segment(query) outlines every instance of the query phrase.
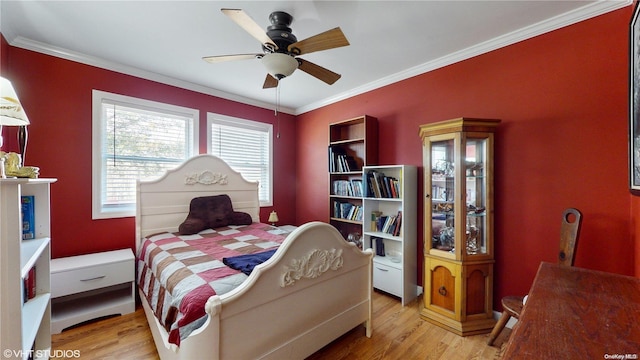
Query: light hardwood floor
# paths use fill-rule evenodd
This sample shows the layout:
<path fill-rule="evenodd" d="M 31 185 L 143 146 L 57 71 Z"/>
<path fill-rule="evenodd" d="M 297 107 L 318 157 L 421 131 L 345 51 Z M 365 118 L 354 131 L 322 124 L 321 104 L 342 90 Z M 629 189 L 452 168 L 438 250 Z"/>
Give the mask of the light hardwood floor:
<path fill-rule="evenodd" d="M 370 339 L 365 337 L 363 326 L 357 327 L 309 357 L 310 360 L 327 359 L 335 360 L 340 359 L 358 360 L 387 359 L 500 359 L 502 351 L 500 347 L 491 347 L 486 345 L 488 334 L 464 337 L 456 335 L 422 320 L 419 315 L 420 304 L 419 300 L 402 307 L 398 299 L 382 293 L 374 292 L 373 323 L 373 335 Z M 140 306 L 135 313 L 114 317 L 92 322 L 66 330 L 52 337 L 53 350 L 79 350 L 82 359 L 141 359 L 148 360 L 159 359 L 153 341 L 143 310 Z M 503 345 L 510 331 L 506 328 L 496 341 L 497 346 Z"/>

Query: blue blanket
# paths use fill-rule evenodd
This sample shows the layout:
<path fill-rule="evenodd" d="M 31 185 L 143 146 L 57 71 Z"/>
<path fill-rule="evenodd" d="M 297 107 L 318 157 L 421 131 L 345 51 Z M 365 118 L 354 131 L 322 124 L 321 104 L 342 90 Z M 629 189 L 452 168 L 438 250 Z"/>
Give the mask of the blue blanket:
<path fill-rule="evenodd" d="M 254 267 L 266 261 L 274 254 L 277 249 L 276 249 L 266 251 L 252 254 L 241 255 L 232 257 L 223 258 L 223 263 L 228 266 L 236 270 L 238 270 L 248 275 L 253 271 Z"/>

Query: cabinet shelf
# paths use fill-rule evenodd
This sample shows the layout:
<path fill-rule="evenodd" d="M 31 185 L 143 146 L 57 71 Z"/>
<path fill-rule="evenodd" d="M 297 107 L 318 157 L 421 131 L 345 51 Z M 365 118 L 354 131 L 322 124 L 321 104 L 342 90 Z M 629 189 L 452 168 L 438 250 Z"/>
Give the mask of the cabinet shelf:
<path fill-rule="evenodd" d="M 397 202 L 401 202 L 404 200 L 401 198 L 385 198 L 369 197 L 365 197 L 365 199 L 372 201 L 384 201 Z"/>
<path fill-rule="evenodd" d="M 331 217 L 330 220 L 333 221 L 345 223 L 361 225 L 363 221 L 359 221 L 347 219 L 341 218 Z"/>
<path fill-rule="evenodd" d="M 365 141 L 365 139 L 364 137 L 360 137 L 358 138 L 348 139 L 342 140 L 332 141 L 328 144 L 331 145 L 345 145 L 355 143 L 360 143 Z"/>
<path fill-rule="evenodd" d="M 365 231 L 364 234 L 368 236 L 377 237 L 378 237 L 394 241 L 401 241 L 404 239 L 403 238 L 399 236 L 395 236 L 391 234 L 378 231 L 373 232 L 371 231 Z"/>
<path fill-rule="evenodd" d="M 46 237 L 41 238 L 26 240 L 22 240 L 21 245 L 20 261 L 21 271 L 21 278 L 24 278 L 32 267 L 33 267 L 38 259 L 46 249 L 46 248 L 50 241 L 50 238 Z"/>
<path fill-rule="evenodd" d="M 95 291 L 91 291 L 79 294 L 70 295 L 66 297 L 57 298 L 52 300 L 52 323 L 55 324 L 54 329 L 55 334 L 68 327 L 80 323 L 86 320 L 94 319 L 105 316 L 130 313 L 134 307 L 132 293 L 132 288 L 131 284 L 126 283 L 124 284 L 116 285 Z"/>
<path fill-rule="evenodd" d="M 22 349 L 28 352 L 34 342 L 49 304 L 51 295 L 50 293 L 46 293 L 37 295 L 25 303 L 22 309 L 23 314 L 22 319 L 22 336 L 23 340 Z"/>
<path fill-rule="evenodd" d="M 443 250 L 433 248 L 429 250 L 429 254 L 434 256 L 455 260 L 455 255 L 452 251 L 455 249 L 449 250 Z"/>
<path fill-rule="evenodd" d="M 344 175 L 352 175 L 359 176 L 362 174 L 360 170 L 358 171 L 340 172 L 331 172 L 328 174 L 337 176 Z"/>
<path fill-rule="evenodd" d="M 356 200 L 362 200 L 362 198 L 353 196 L 343 195 L 339 195 L 331 194 L 330 197 L 331 198 L 347 199 Z"/>

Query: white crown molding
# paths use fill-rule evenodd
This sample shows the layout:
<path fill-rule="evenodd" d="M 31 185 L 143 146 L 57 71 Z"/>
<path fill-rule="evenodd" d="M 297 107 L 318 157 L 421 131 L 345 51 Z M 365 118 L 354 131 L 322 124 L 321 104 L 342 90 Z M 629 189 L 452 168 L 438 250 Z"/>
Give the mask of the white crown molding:
<path fill-rule="evenodd" d="M 467 48 L 380 79 L 337 95 L 296 109 L 295 115 L 299 115 L 382 87 L 419 75 L 507 46 L 549 32 L 625 7 L 633 3 L 633 0 L 600 0 L 569 12 L 495 38 L 472 46 Z"/>
<path fill-rule="evenodd" d="M 401 81 L 422 74 L 507 46 L 549 32 L 628 6 L 633 3 L 633 0 L 600 0 L 566 13 L 478 44 L 377 80 L 334 96 L 295 109 L 289 108 L 279 108 L 279 111 L 289 114 L 298 115 Z M 137 68 L 128 66 L 75 52 L 21 37 L 15 37 L 9 45 L 61 58 L 121 73 L 146 79 L 245 104 L 273 110 L 275 105 L 233 94 Z"/>
<path fill-rule="evenodd" d="M 18 36 L 10 42 L 11 46 L 21 48 L 96 67 L 161 83 L 221 98 L 267 109 L 274 110 L 274 105 L 269 103 L 263 102 L 218 90 L 186 81 L 163 75 L 138 68 L 124 65 L 114 62 L 108 61 L 104 59 L 87 55 L 22 37 Z M 296 110 L 289 108 L 279 106 L 278 111 L 289 114 L 294 114 Z"/>

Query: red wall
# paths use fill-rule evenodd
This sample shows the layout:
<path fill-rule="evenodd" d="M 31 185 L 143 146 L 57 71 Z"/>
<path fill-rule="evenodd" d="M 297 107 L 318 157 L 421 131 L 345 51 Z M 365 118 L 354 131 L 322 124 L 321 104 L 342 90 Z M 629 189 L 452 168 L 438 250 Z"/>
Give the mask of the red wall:
<path fill-rule="evenodd" d="M 8 45 L 5 38 L 2 36 L 0 36 L 0 75 L 4 76 L 3 74 L 7 73 L 8 65 Z"/>
<path fill-rule="evenodd" d="M 628 27 L 632 6 L 449 66 L 297 116 L 284 116 L 281 123 L 282 138 L 275 140 L 275 207 L 283 223 L 299 224 L 313 220 L 328 220 L 326 154 L 328 123 L 365 114 L 377 117 L 379 121 L 379 164 L 401 163 L 422 166 L 422 153 L 418 125 L 462 116 L 499 118 L 503 120 L 496 135 L 496 245 L 495 298 L 528 291 L 540 260 L 554 261 L 559 235 L 560 214 L 565 207 L 578 207 L 583 213 L 583 226 L 575 265 L 623 274 L 640 276 L 640 265 L 634 265 L 635 258 L 640 258 L 640 241 L 633 242 L 640 229 L 637 219 L 640 207 L 640 200 L 629 194 L 627 182 Z M 40 166 L 42 176 L 59 178 L 52 191 L 53 256 L 58 257 L 133 246 L 134 218 L 91 221 L 91 89 L 97 89 L 200 109 L 201 153 L 204 149 L 206 111 L 274 123 L 273 111 L 246 105 L 9 46 L 2 39 L 0 71 L 13 81 L 32 122 L 26 164 Z M 5 150 L 15 150 L 15 129 L 5 128 Z M 422 219 L 423 192 L 420 186 L 418 219 Z M 264 219 L 272 208 L 263 208 L 260 214 Z M 419 240 L 418 256 L 421 265 L 422 244 Z M 419 221 L 419 238 L 424 233 Z"/>
<path fill-rule="evenodd" d="M 495 291 L 496 309 L 501 297 L 508 294 L 527 293 L 540 261 L 555 261 L 558 247 L 561 215 L 564 208 L 575 207 L 583 212 L 583 225 L 575 265 L 629 275 L 634 273 L 634 247 L 632 219 L 636 217 L 638 205 L 630 217 L 631 199 L 627 181 L 628 27 L 632 8 L 628 7 L 373 91 L 298 116 L 298 194 L 297 199 L 298 223 L 328 219 L 327 178 L 326 169 L 316 165 L 325 161 L 329 123 L 365 114 L 377 117 L 379 122 L 379 164 L 409 164 L 421 167 L 418 183 L 422 184 L 422 150 L 418 130 L 419 125 L 463 116 L 503 119 L 496 135 Z M 423 233 L 423 190 L 419 188 L 419 238 Z M 421 265 L 422 241 L 418 241 L 418 257 Z"/>
<path fill-rule="evenodd" d="M 41 177 L 56 177 L 59 181 L 52 186 L 52 258 L 130 247 L 134 249 L 134 218 L 91 220 L 91 138 L 92 124 L 91 103 L 92 89 L 95 89 L 198 109 L 200 113 L 200 153 L 206 153 L 206 112 L 212 112 L 274 124 L 274 133 L 277 126 L 273 111 L 243 104 L 126 75 L 10 46 L 5 42 L 2 47 L 2 54 L 8 53 L 8 72 L 2 75 L 10 78 L 31 121 L 25 164 L 41 167 Z M 261 217 L 265 222 L 271 209 L 277 210 L 282 223 L 295 223 L 294 209 L 289 205 L 295 203 L 295 194 L 288 190 L 295 187 L 295 156 L 291 150 L 295 145 L 295 125 L 294 116 L 281 114 L 280 131 L 282 136 L 274 141 L 274 207 L 261 208 Z M 5 127 L 4 132 L 6 142 L 3 151 L 17 151 L 15 130 Z"/>

